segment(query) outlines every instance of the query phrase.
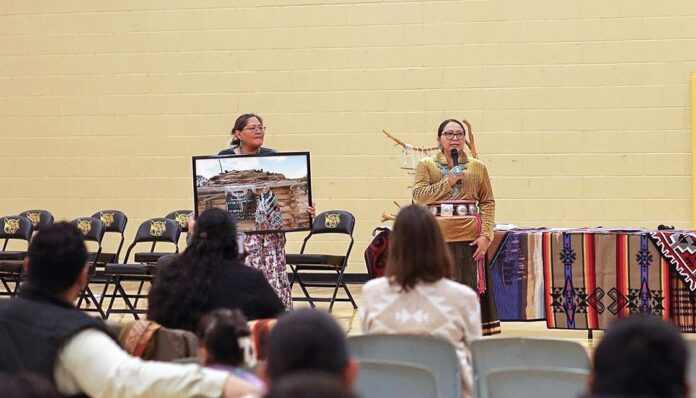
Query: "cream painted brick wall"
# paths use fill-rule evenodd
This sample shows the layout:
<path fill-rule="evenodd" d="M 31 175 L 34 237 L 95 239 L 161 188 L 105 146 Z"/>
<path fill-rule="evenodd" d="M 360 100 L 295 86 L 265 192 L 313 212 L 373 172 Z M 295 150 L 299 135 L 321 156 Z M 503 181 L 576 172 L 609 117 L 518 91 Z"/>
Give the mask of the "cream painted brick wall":
<path fill-rule="evenodd" d="M 342 0 L 137 1 L 133 0 L 87 2 L 0 0 L 0 214 L 10 214 L 34 207 L 50 209 L 58 218 L 69 219 L 105 208 L 123 209 L 130 217 L 129 240 L 141 220 L 191 206 L 190 156 L 215 153 L 227 144 L 229 128 L 238 114 L 251 111 L 262 114 L 269 128 L 266 145 L 277 149 L 311 151 L 314 194 L 319 210 L 348 209 L 357 216 L 356 244 L 349 271 L 363 272 L 362 253 L 383 210 L 394 211 L 393 201 L 408 204 L 410 178 L 401 168 L 400 152 L 379 132 L 384 128 L 417 145 L 433 145 L 435 127 L 445 117 L 467 118 L 474 125 L 480 157 L 487 163 L 497 200 L 497 222 L 531 226 L 648 226 L 664 223 L 691 227 L 690 75 L 696 68 L 696 4 L 692 1 L 590 1 L 478 0 L 474 1 Z M 302 234 L 291 234 L 288 250 L 296 250 Z M 336 242 L 328 239 L 316 249 L 335 250 Z"/>

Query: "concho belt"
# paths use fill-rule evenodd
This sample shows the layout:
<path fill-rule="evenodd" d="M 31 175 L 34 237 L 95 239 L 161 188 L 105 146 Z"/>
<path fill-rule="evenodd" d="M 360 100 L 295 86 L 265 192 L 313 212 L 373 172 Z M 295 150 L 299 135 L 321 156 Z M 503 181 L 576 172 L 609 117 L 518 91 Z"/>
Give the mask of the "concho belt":
<path fill-rule="evenodd" d="M 454 200 L 452 201 L 440 201 L 429 204 L 428 207 L 433 215 L 437 217 L 443 217 L 464 216 L 475 217 L 479 215 L 480 211 L 477 201 L 469 200 Z"/>

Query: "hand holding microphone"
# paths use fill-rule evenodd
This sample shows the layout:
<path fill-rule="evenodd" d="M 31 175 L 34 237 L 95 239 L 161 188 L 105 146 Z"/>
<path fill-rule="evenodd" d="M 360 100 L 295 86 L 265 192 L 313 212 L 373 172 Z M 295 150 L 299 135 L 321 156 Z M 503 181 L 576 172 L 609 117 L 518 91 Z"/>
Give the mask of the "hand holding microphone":
<path fill-rule="evenodd" d="M 448 177 L 449 186 L 453 187 L 456 183 L 456 185 L 461 186 L 462 182 L 461 180 L 462 176 L 461 169 L 459 165 L 459 161 L 458 159 L 459 155 L 457 149 L 453 148 L 451 151 L 451 155 L 453 163 L 453 167 Z"/>

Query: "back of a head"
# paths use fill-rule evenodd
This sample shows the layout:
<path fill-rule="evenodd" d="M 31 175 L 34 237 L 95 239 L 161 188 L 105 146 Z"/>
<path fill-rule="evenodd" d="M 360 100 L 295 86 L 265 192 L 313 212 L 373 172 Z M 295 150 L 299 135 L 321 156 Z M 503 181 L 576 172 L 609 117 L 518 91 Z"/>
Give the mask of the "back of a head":
<path fill-rule="evenodd" d="M 42 290 L 55 294 L 63 293 L 76 282 L 80 273 L 85 266 L 87 258 L 87 251 L 82 233 L 75 226 L 65 222 L 58 222 L 44 227 L 32 240 L 28 250 L 29 263 L 28 278 L 32 285 Z"/>
<path fill-rule="evenodd" d="M 250 362 L 253 352 L 246 352 L 247 350 L 251 351 L 251 342 L 248 337 L 251 333 L 246 323 L 246 319 L 240 310 L 236 309 L 232 310 L 226 308 L 214 310 L 203 316 L 200 321 L 196 330 L 196 334 L 199 345 L 205 348 L 209 356 L 209 364 L 222 364 L 236 366 L 240 366 L 245 362 Z"/>
<path fill-rule="evenodd" d="M 330 315 L 319 310 L 301 309 L 286 313 L 277 322 L 272 330 L 268 339 L 266 348 L 267 356 L 267 371 L 269 379 L 272 383 L 284 376 L 297 371 L 324 371 L 335 375 L 342 376 L 349 361 L 349 357 L 345 333 Z"/>
<path fill-rule="evenodd" d="M 677 328 L 655 316 L 634 315 L 626 318 L 616 320 L 608 329 L 595 352 L 593 364 L 593 376 L 590 391 L 593 396 L 623 396 L 686 397 L 686 375 L 688 359 L 688 352 L 685 342 Z"/>
<path fill-rule="evenodd" d="M 184 254 L 200 256 L 201 254 L 222 253 L 225 258 L 236 258 L 238 253 L 237 242 L 237 228 L 234 219 L 230 213 L 220 209 L 213 208 L 203 211 L 196 221 L 193 234 L 189 245 Z"/>
<path fill-rule="evenodd" d="M 37 375 L 29 373 L 24 373 L 10 374 L 0 373 L 0 391 L 3 398 L 59 398 L 60 396 L 53 384 L 48 380 Z"/>
<path fill-rule="evenodd" d="M 343 382 L 341 378 L 333 374 L 324 372 L 300 371 L 283 377 L 273 384 L 270 389 L 265 398 L 357 398 Z"/>
<path fill-rule="evenodd" d="M 407 291 L 419 282 L 435 282 L 441 278 L 450 277 L 452 273 L 452 262 L 451 255 L 435 218 L 425 207 L 415 204 L 404 207 L 397 216 L 390 238 L 386 275 Z"/>

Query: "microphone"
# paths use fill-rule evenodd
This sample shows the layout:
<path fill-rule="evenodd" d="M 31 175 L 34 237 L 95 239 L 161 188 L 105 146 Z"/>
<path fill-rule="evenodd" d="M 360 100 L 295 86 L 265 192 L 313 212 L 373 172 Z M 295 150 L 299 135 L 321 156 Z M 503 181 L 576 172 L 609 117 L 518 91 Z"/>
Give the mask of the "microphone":
<path fill-rule="evenodd" d="M 454 168 L 457 172 L 457 174 L 461 174 L 461 171 L 459 167 L 458 152 L 456 148 L 452 148 L 451 151 L 451 155 L 453 163 Z M 456 185 L 460 186 L 463 184 L 462 183 L 461 179 L 457 181 Z"/>

